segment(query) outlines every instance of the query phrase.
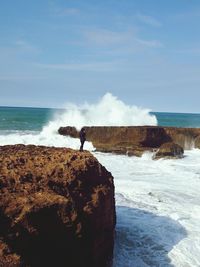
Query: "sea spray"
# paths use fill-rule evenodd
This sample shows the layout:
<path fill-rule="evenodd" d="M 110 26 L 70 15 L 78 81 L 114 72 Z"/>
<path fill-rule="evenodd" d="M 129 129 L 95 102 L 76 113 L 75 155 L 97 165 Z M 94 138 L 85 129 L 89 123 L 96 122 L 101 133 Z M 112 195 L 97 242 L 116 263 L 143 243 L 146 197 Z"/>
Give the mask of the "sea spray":
<path fill-rule="evenodd" d="M 80 143 L 79 139 L 72 138 L 67 136 L 65 137 L 60 135 L 56 133 L 51 133 L 44 131 L 41 132 L 36 134 L 17 133 L 15 134 L 4 135 L 0 135 L 0 145 L 6 145 L 11 144 L 9 145 L 18 144 L 22 144 L 29 145 L 27 144 L 40 145 L 50 146 L 61 147 L 66 147 L 75 149 L 79 149 L 80 145 Z M 84 146 L 84 149 L 91 151 L 95 150 L 95 149 L 91 142 L 86 142 Z"/>
<path fill-rule="evenodd" d="M 109 93 L 106 93 L 96 104 L 90 104 L 76 105 L 70 103 L 66 105 L 65 111 L 61 114 L 55 116 L 55 119 L 46 126 L 51 129 L 57 129 L 61 126 L 75 126 L 79 130 L 84 126 L 130 126 L 153 125 L 157 125 L 157 120 L 155 116 L 150 114 L 150 109 L 143 109 L 135 106 L 131 106 L 127 105 L 116 97 Z"/>
<path fill-rule="evenodd" d="M 29 144 L 53 146 L 62 147 L 70 147 L 75 149 L 79 148 L 80 143 L 78 139 L 72 139 L 68 137 L 65 137 L 58 135 L 58 129 L 62 126 L 75 126 L 79 130 L 84 126 L 128 126 L 151 125 L 157 125 L 157 120 L 155 116 L 150 114 L 150 110 L 127 105 L 116 97 L 109 93 L 106 93 L 96 104 L 85 104 L 81 105 L 71 104 L 67 104 L 66 108 L 63 112 L 59 111 L 53 117 L 43 128 L 41 132 L 37 132 L 34 134 L 28 134 L 24 132 L 18 132 L 14 134 L 0 135 L 0 144 L 3 145 L 20 143 L 25 144 Z M 94 150 L 92 143 L 86 141 L 85 149 L 90 150 Z"/>

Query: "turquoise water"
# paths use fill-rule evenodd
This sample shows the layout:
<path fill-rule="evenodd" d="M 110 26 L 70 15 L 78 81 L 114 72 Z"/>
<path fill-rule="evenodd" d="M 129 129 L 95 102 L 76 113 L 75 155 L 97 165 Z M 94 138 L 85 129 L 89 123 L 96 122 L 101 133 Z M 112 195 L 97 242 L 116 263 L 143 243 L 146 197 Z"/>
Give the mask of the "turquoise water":
<path fill-rule="evenodd" d="M 152 112 L 156 117 L 158 121 L 158 125 L 163 126 L 182 127 L 200 128 L 200 114 L 184 113 L 175 113 L 157 112 Z"/>
<path fill-rule="evenodd" d="M 0 131 L 40 131 L 45 124 L 50 120 L 55 112 L 59 111 L 55 109 L 43 108 L 32 108 L 10 107 L 0 107 Z M 158 121 L 158 125 L 163 126 L 188 127 L 200 127 L 200 114 L 178 113 L 170 113 L 153 112 L 150 113 L 156 116 Z"/>
<path fill-rule="evenodd" d="M 54 111 L 53 109 L 41 108 L 32 108 L 10 107 L 0 107 L 0 130 L 27 131 L 40 131 L 45 123 L 48 122 L 49 119 Z"/>

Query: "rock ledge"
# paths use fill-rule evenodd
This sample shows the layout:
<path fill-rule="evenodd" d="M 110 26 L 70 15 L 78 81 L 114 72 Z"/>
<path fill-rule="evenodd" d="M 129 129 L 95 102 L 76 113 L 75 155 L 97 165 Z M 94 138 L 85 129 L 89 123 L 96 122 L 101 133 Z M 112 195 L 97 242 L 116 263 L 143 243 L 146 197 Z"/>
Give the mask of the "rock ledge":
<path fill-rule="evenodd" d="M 114 188 L 112 175 L 88 152 L 81 153 L 70 149 L 17 145 L 12 146 L 4 146 L 0 147 L 0 260 L 0 266 L 12 267 L 17 266 L 37 267 L 44 266 L 61 266 L 79 267 L 83 266 L 94 267 L 100 267 L 109 266 L 112 257 L 114 238 L 115 216 Z"/>
<path fill-rule="evenodd" d="M 92 142 L 97 151 L 104 152 L 110 152 L 118 154 L 126 154 L 130 156 L 140 156 L 146 151 L 153 152 L 161 147 L 164 143 L 174 143 L 180 146 L 184 149 L 200 148 L 200 128 L 183 128 L 173 127 L 151 126 L 93 126 L 89 127 L 85 127 L 86 131 L 87 140 Z M 79 138 L 79 134 L 75 127 L 65 126 L 67 127 L 60 127 L 57 132 L 62 135 L 67 135 L 75 138 Z"/>

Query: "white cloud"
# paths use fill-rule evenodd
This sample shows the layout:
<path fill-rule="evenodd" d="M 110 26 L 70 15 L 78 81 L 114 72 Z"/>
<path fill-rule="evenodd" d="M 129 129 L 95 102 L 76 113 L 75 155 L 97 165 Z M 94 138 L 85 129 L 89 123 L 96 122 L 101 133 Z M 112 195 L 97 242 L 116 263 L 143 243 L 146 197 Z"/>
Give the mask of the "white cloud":
<path fill-rule="evenodd" d="M 178 13 L 174 15 L 171 16 L 172 18 L 180 20 L 184 20 L 185 21 L 189 19 L 198 18 L 200 17 L 200 9 L 198 8 L 191 10 L 180 13 Z"/>
<path fill-rule="evenodd" d="M 103 29 L 97 29 L 95 30 L 88 30 L 84 32 L 84 36 L 87 42 L 92 43 L 99 45 L 115 45 L 125 43 L 129 41 L 133 38 L 134 34 L 134 32 L 128 31 L 124 32 L 120 32 Z"/>
<path fill-rule="evenodd" d="M 138 38 L 136 39 L 138 43 L 144 46 L 152 48 L 158 48 L 163 47 L 163 44 L 158 40 L 146 40 L 138 39 Z"/>
<path fill-rule="evenodd" d="M 144 23 L 151 26 L 156 27 L 160 27 L 162 26 L 161 22 L 154 18 L 154 17 L 146 15 L 140 13 L 139 12 L 136 16 L 137 19 L 143 23 Z"/>
<path fill-rule="evenodd" d="M 103 71 L 112 71 L 116 69 L 116 62 L 93 62 L 89 63 L 75 63 L 57 64 L 36 64 L 34 65 L 41 67 L 39 68 L 48 69 L 58 70 L 71 71 L 96 71 L 94 72 Z"/>
<path fill-rule="evenodd" d="M 35 46 L 24 40 L 20 39 L 19 39 L 14 42 L 14 46 L 21 51 L 25 52 L 38 53 L 41 51 Z"/>
<path fill-rule="evenodd" d="M 63 16 L 71 16 L 80 14 L 80 9 L 76 8 L 65 8 L 61 9 L 58 9 L 56 13 L 58 14 L 56 15 Z"/>
<path fill-rule="evenodd" d="M 132 30 L 121 32 L 123 31 L 114 31 L 103 29 L 97 29 L 95 30 L 88 30 L 84 32 L 83 33 L 83 34 L 85 38 L 85 45 L 97 46 L 100 47 L 107 48 L 107 52 L 118 51 L 123 54 L 129 52 L 127 53 L 132 53 L 141 50 L 141 48 L 150 48 L 160 48 L 164 46 L 159 40 L 148 40 L 139 38 L 137 33 L 135 32 L 137 31 L 130 31 Z"/>

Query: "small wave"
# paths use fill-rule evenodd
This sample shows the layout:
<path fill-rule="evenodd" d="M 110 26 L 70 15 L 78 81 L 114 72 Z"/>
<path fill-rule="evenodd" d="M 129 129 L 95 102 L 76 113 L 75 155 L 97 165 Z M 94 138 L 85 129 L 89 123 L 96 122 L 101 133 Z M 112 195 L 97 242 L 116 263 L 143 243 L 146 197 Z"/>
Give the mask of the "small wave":
<path fill-rule="evenodd" d="M 0 145 L 7 145 L 22 144 L 29 145 L 27 144 L 40 145 L 50 146 L 61 147 L 66 147 L 75 149 L 79 149 L 80 145 L 80 143 L 79 139 L 62 136 L 58 134 L 46 134 L 42 132 L 37 134 L 36 133 L 32 134 L 20 133 L 16 133 L 4 135 L 0 135 Z M 91 151 L 95 150 L 91 142 L 86 142 L 84 146 L 85 149 Z"/>
<path fill-rule="evenodd" d="M 28 134 L 32 135 L 36 135 L 39 134 L 39 131 L 23 130 L 0 130 L 0 135 L 4 136 L 5 135 L 15 134 L 18 135 L 30 135 Z"/>

